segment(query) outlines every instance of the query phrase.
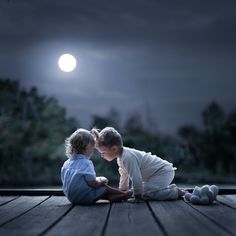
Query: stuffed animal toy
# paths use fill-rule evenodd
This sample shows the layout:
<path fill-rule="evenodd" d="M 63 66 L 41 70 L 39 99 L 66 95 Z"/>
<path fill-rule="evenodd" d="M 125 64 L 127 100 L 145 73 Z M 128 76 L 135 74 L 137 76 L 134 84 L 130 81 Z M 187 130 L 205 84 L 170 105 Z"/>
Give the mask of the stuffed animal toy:
<path fill-rule="evenodd" d="M 204 205 L 212 204 L 215 201 L 219 191 L 219 188 L 215 185 L 210 185 L 212 186 L 206 185 L 205 185 L 201 187 L 196 186 L 193 191 L 192 193 L 186 193 L 184 197 L 187 201 L 193 204 Z"/>

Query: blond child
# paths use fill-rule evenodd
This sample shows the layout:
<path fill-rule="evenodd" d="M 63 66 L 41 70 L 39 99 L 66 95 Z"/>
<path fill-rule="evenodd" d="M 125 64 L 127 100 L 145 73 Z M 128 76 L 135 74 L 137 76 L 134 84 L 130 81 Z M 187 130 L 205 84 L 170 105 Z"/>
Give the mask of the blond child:
<path fill-rule="evenodd" d="M 96 145 L 98 150 L 103 158 L 108 161 L 113 161 L 116 157 L 118 162 L 120 176 L 119 187 L 120 191 L 127 191 L 129 188 L 129 180 L 131 180 L 132 186 L 134 193 L 134 202 L 141 202 L 144 200 L 175 200 L 184 196 L 185 192 L 177 187 L 176 185 L 171 183 L 174 178 L 176 168 L 173 167 L 173 164 L 154 155 L 141 151 L 123 146 L 122 137 L 113 127 L 107 127 L 102 130 L 93 129 L 92 131 L 96 138 Z"/>
<path fill-rule="evenodd" d="M 68 159 L 63 165 L 61 171 L 61 177 L 63 185 L 63 189 L 64 193 L 69 200 L 74 204 L 90 204 L 95 202 L 100 199 L 105 199 L 111 201 L 121 201 L 126 200 L 132 195 L 132 191 L 123 192 L 113 188 L 107 185 L 108 181 L 105 177 L 96 177 L 94 166 L 90 158 L 93 152 L 95 143 L 94 138 L 90 131 L 83 129 L 78 129 L 69 137 L 65 140 L 66 156 L 67 154 Z"/>

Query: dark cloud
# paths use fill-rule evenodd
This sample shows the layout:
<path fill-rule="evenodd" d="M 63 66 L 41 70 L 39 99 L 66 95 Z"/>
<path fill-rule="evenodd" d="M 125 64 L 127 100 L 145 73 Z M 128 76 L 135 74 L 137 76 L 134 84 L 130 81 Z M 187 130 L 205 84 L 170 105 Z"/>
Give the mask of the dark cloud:
<path fill-rule="evenodd" d="M 165 132 L 174 132 L 179 125 L 192 122 L 199 123 L 201 110 L 213 100 L 217 101 L 227 110 L 234 108 L 236 96 L 234 92 L 236 87 L 235 77 L 236 71 L 234 64 L 236 57 L 236 17 L 235 12 L 236 2 L 228 0 L 224 1 L 187 1 L 125 0 L 115 1 L 101 0 L 97 1 L 91 0 L 84 1 L 74 0 L 63 1 L 49 0 L 20 0 L 0 0 L 0 76 L 20 80 L 24 86 L 37 86 L 41 93 L 56 96 L 63 105 L 67 107 L 70 114 L 78 116 L 84 125 L 89 120 L 89 116 L 96 113 L 105 114 L 112 107 L 117 107 L 123 114 L 127 114 L 133 110 L 138 110 L 145 116 L 145 107 L 149 107 L 149 111 L 159 124 L 159 128 Z M 70 74 L 63 74 L 57 67 L 57 59 L 63 52 L 70 52 L 78 58 L 78 68 Z"/>

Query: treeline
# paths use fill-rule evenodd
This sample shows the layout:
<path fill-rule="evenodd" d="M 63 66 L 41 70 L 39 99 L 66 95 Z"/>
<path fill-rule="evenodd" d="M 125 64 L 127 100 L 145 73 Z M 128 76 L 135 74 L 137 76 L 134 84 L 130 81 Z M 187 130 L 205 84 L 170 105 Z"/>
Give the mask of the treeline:
<path fill-rule="evenodd" d="M 59 105 L 56 99 L 52 98 L 48 98 L 39 95 L 36 88 L 32 88 L 28 91 L 21 89 L 17 81 L 5 80 L 0 80 L 0 169 L 0 183 L 3 185 L 18 185 L 41 184 L 49 184 L 54 182 L 58 182 L 59 176 L 59 170 L 64 158 L 64 139 L 78 127 L 77 120 L 70 118 L 66 118 L 66 112 L 64 108 Z"/>
<path fill-rule="evenodd" d="M 181 139 L 179 143 L 180 146 L 183 151 L 183 164 L 185 168 L 191 171 L 199 169 L 204 170 L 209 173 L 214 175 L 229 176 L 236 177 L 235 168 L 236 170 L 236 109 L 228 114 L 226 114 L 222 108 L 216 103 L 212 102 L 202 113 L 202 117 L 203 129 L 198 129 L 192 125 L 181 127 L 178 132 L 179 136 Z"/>
<path fill-rule="evenodd" d="M 179 128 L 176 137 L 166 135 L 156 132 L 152 132 L 152 129 L 148 129 L 143 123 L 140 115 L 136 113 L 130 115 L 127 119 L 123 127 L 120 127 L 118 119 L 119 115 L 117 111 L 112 110 L 112 112 L 106 116 L 102 117 L 94 116 L 92 126 L 96 126 L 100 128 L 110 125 L 118 128 L 121 132 L 124 138 L 124 145 L 142 150 L 149 151 L 159 156 L 172 162 L 178 169 L 178 175 L 186 175 L 200 177 L 205 176 L 232 177 L 236 177 L 235 171 L 236 167 L 236 111 L 226 114 L 220 106 L 216 102 L 212 102 L 202 113 L 202 128 L 198 128 L 193 125 L 187 125 Z M 112 165 L 114 174 L 117 167 L 115 163 Z M 97 165 L 103 165 L 102 161 L 97 161 Z"/>
<path fill-rule="evenodd" d="M 39 95 L 36 88 L 32 88 L 28 90 L 22 89 L 17 81 L 2 79 L 0 85 L 0 184 L 10 186 L 22 185 L 26 186 L 35 185 L 47 185 L 60 184 L 60 168 L 65 159 L 64 148 L 64 139 L 79 127 L 79 123 L 76 119 L 67 117 L 65 109 L 59 105 L 56 99 Z M 96 127 L 101 129 L 107 126 L 112 126 L 118 129 L 123 137 L 124 145 L 142 150 L 149 151 L 159 156 L 172 162 L 179 169 L 178 173 L 188 173 L 194 175 L 215 175 L 227 177 L 236 177 L 234 170 L 236 166 L 236 111 L 226 114 L 218 104 L 213 102 L 202 113 L 203 124 L 201 129 L 191 125 L 186 126 L 179 128 L 177 135 L 174 137 L 162 134 L 147 127 L 142 116 L 138 113 L 131 113 L 122 124 L 120 114 L 116 109 L 112 108 L 106 116 L 102 116 L 94 115 L 92 118 L 91 127 Z M 116 180 L 118 177 L 117 165 L 115 161 L 109 163 L 103 160 L 95 151 L 93 159 L 98 175 L 104 175 L 111 179 Z"/>

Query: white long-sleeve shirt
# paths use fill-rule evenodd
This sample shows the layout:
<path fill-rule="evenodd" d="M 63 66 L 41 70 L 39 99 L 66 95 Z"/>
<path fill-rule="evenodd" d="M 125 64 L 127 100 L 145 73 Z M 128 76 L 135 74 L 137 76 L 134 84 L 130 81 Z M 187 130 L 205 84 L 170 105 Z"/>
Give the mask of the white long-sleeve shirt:
<path fill-rule="evenodd" d="M 143 194 L 143 181 L 147 181 L 153 174 L 159 175 L 167 172 L 173 169 L 173 164 L 156 156 L 146 152 L 137 150 L 131 148 L 123 147 L 123 150 L 121 158 L 117 158 L 117 162 L 119 167 L 120 178 L 119 185 L 119 189 L 124 191 L 128 190 L 129 186 L 129 178 L 132 182 L 132 186 L 135 194 Z"/>

